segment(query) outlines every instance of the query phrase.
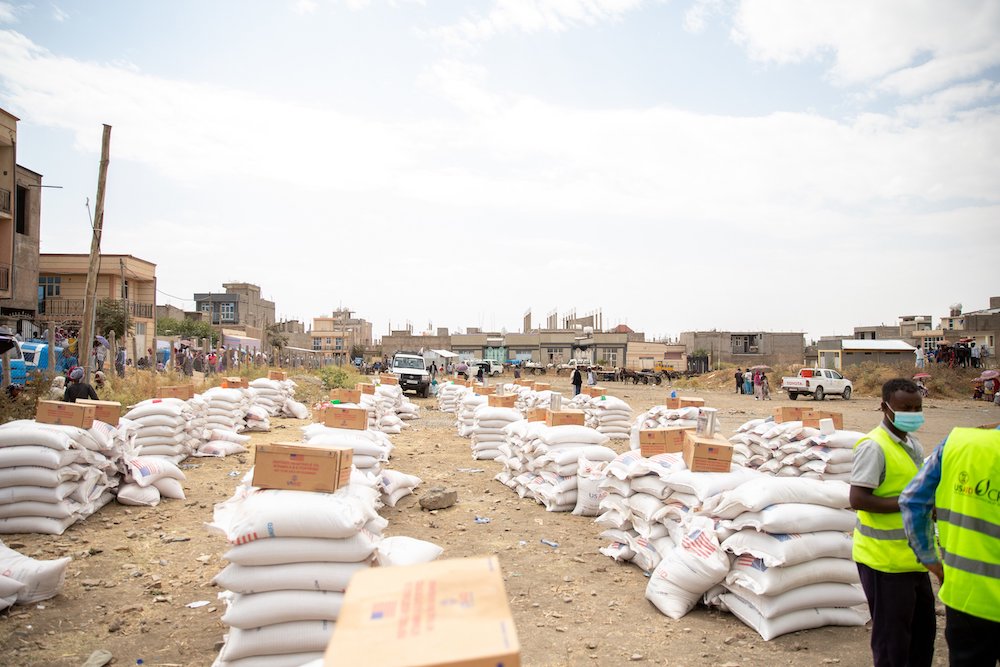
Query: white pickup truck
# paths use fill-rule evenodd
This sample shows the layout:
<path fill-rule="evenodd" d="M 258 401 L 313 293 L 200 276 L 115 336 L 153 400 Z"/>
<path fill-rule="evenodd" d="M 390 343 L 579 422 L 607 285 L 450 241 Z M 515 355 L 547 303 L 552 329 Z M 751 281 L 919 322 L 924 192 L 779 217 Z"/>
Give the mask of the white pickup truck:
<path fill-rule="evenodd" d="M 812 395 L 814 400 L 823 400 L 828 395 L 839 395 L 845 400 L 849 400 L 852 393 L 852 383 L 835 370 L 812 368 L 807 368 L 799 371 L 798 377 L 782 377 L 782 389 L 786 391 L 790 400 L 796 400 L 799 395 Z"/>

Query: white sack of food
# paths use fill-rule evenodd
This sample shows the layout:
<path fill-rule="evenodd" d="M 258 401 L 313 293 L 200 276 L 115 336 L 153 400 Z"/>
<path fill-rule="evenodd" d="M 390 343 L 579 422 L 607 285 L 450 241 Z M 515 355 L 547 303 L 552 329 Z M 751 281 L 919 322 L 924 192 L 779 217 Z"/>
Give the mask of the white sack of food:
<path fill-rule="evenodd" d="M 695 606 L 705 592 L 725 579 L 730 567 L 729 560 L 721 549 L 710 518 L 695 516 L 691 520 L 685 535 L 678 545 L 666 554 L 651 575 L 646 591 L 646 597 L 664 614 L 675 619 L 683 617 Z"/>

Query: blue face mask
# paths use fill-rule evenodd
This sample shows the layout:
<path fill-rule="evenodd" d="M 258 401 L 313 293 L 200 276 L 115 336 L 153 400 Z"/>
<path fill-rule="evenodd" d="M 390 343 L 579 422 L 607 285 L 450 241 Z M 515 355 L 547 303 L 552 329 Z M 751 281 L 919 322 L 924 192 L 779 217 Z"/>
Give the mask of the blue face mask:
<path fill-rule="evenodd" d="M 892 423 L 895 428 L 907 433 L 916 431 L 924 424 L 925 420 L 924 416 L 922 412 L 896 412 L 889 408 L 893 415 Z"/>

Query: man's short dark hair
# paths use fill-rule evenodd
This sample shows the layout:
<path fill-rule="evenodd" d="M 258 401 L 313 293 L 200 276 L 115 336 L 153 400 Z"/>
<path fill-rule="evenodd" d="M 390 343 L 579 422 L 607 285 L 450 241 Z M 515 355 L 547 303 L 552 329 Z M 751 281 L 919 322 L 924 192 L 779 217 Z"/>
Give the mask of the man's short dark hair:
<path fill-rule="evenodd" d="M 888 381 L 882 385 L 882 400 L 887 403 L 893 394 L 899 391 L 912 394 L 920 392 L 918 386 L 911 380 L 904 378 L 897 378 Z"/>

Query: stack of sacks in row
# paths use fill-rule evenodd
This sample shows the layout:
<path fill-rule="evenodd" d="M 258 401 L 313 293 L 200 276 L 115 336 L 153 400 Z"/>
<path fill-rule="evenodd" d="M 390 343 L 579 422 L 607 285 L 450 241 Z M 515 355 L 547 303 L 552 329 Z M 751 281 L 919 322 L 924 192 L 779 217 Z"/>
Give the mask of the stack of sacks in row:
<path fill-rule="evenodd" d="M 299 419 L 308 419 L 308 410 L 305 405 L 294 400 L 296 384 L 290 380 L 274 380 L 266 378 L 258 378 L 249 383 L 250 393 L 253 398 L 253 405 L 264 408 L 269 416 L 275 416 L 284 415 Z"/>
<path fill-rule="evenodd" d="M 867 623 L 868 617 L 856 567 L 852 559 L 852 530 L 856 521 L 855 515 L 846 509 L 849 505 L 849 485 L 841 481 L 825 481 L 797 478 L 779 479 L 764 477 L 749 481 L 712 499 L 703 506 L 703 512 L 717 517 L 724 528 L 735 531 L 722 542 L 722 549 L 737 556 L 721 590 L 710 593 L 707 599 L 730 611 L 767 640 L 795 631 L 831 625 L 861 626 Z"/>
<path fill-rule="evenodd" d="M 581 393 L 573 398 L 569 403 L 569 407 L 585 411 L 585 425 L 595 429 L 613 439 L 629 439 L 632 422 L 632 409 L 625 401 L 613 396 L 606 396 L 592 397 Z"/>
<path fill-rule="evenodd" d="M 653 407 L 637 417 L 631 428 L 629 437 L 631 450 L 641 450 L 639 431 L 644 430 L 670 427 L 691 428 L 696 428 L 699 414 L 699 407 L 688 407 L 677 409 L 668 408 L 663 405 Z"/>
<path fill-rule="evenodd" d="M 65 570 L 72 558 L 66 557 L 49 561 L 37 560 L 23 555 L 0 542 L 0 611 L 16 604 L 31 604 L 51 598 L 58 594 L 65 580 Z"/>
<path fill-rule="evenodd" d="M 205 392 L 200 399 L 194 399 L 190 402 L 175 398 L 149 399 L 136 404 L 123 418 L 135 424 L 134 454 L 138 456 L 161 456 L 178 463 L 194 452 L 203 441 L 205 428 L 222 428 L 236 430 L 230 426 L 222 426 L 220 422 L 222 418 L 214 415 L 220 410 L 212 407 L 215 402 Z"/>
<path fill-rule="evenodd" d="M 453 414 L 458 412 L 461 399 L 468 393 L 472 393 L 470 389 L 463 385 L 458 385 L 452 382 L 446 382 L 439 387 L 438 394 L 438 409 L 443 412 Z"/>
<path fill-rule="evenodd" d="M 19 420 L 0 425 L 0 533 L 27 533 L 62 534 L 68 526 L 94 513 L 113 498 L 113 490 L 120 483 L 119 471 L 127 440 L 118 437 L 115 428 L 102 422 L 95 422 L 90 429 L 39 423 L 32 420 Z"/>
<path fill-rule="evenodd" d="M 403 498 L 412 494 L 415 487 L 423 482 L 419 477 L 390 469 L 383 469 L 378 481 L 378 487 L 381 492 L 381 501 L 385 506 L 394 507 Z"/>
<path fill-rule="evenodd" d="M 546 511 L 575 511 L 578 499 L 577 486 L 580 461 L 597 462 L 610 461 L 616 456 L 615 452 L 604 445 L 609 441 L 607 436 L 585 426 L 567 425 L 548 427 L 542 422 L 529 422 L 520 420 L 505 428 L 507 439 L 500 445 L 497 460 L 506 468 L 494 478 L 517 492 L 520 497 L 530 497 L 546 507 Z"/>
<path fill-rule="evenodd" d="M 475 424 L 475 410 L 480 407 L 488 404 L 488 396 L 476 394 L 470 390 L 461 397 L 458 408 L 456 424 L 457 426 L 457 434 L 461 437 L 471 437 Z"/>
<path fill-rule="evenodd" d="M 505 442 L 506 436 L 505 428 L 513 423 L 522 419 L 519 411 L 513 408 L 492 407 L 487 404 L 482 404 L 475 408 L 473 415 L 473 423 L 470 430 L 472 458 L 478 460 L 494 460 L 501 456 L 500 445 Z"/>
<path fill-rule="evenodd" d="M 420 419 L 420 409 L 418 405 L 408 400 L 404 397 L 399 408 L 397 408 L 397 416 L 404 421 L 410 421 Z"/>
<path fill-rule="evenodd" d="M 379 503 L 378 482 L 371 476 L 353 470 L 350 485 L 332 494 L 281 490 L 260 490 L 249 485 L 250 474 L 231 499 L 216 506 L 211 530 L 222 533 L 232 546 L 223 556 L 230 563 L 213 579 L 215 584 L 226 590 L 220 596 L 228 607 L 221 620 L 230 627 L 214 667 L 240 667 L 244 665 L 297 666 L 321 658 L 339 614 L 347 584 L 354 572 L 376 565 L 405 565 L 432 561 L 443 551 L 436 545 L 406 537 L 381 538 L 388 522 L 377 514 Z"/>
<path fill-rule="evenodd" d="M 164 498 L 183 500 L 185 496 L 182 484 L 186 479 L 185 475 L 175 463 L 166 457 L 158 456 L 126 456 L 123 461 L 124 477 L 116 492 L 117 501 L 121 504 L 133 506 L 156 506 Z"/>
<path fill-rule="evenodd" d="M 769 419 L 754 419 L 740 426 L 730 440 L 734 447 L 733 462 L 779 477 L 803 477 L 817 479 L 849 481 L 852 468 L 854 445 L 865 436 L 861 433 L 839 430 L 826 435 L 817 429 L 803 426 L 801 420 L 777 423 Z"/>
<path fill-rule="evenodd" d="M 305 443 L 318 446 L 337 447 L 349 447 L 353 449 L 353 465 L 361 472 L 378 477 L 382 471 L 382 464 L 389 460 L 393 446 L 388 436 L 380 431 L 331 428 L 317 422 L 302 428 Z"/>

